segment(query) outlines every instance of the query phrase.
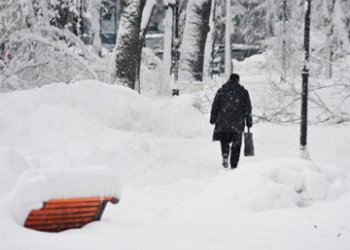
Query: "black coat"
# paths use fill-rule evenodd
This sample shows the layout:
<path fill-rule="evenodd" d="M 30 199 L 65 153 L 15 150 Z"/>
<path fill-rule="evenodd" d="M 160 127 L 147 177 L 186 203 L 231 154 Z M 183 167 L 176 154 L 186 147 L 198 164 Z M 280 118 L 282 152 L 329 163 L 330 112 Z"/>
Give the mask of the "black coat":
<path fill-rule="evenodd" d="M 252 109 L 249 94 L 247 90 L 241 85 L 237 82 L 234 82 L 229 80 L 218 90 L 214 99 L 211 112 L 210 123 L 215 125 L 213 140 L 222 140 L 227 138 L 232 132 L 239 133 L 244 132 L 245 123 L 249 128 L 252 127 Z"/>

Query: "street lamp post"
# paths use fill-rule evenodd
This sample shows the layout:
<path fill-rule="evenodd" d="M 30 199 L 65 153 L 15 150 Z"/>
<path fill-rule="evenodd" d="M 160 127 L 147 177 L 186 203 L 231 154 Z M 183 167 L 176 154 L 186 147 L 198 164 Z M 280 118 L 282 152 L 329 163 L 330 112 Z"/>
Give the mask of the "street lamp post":
<path fill-rule="evenodd" d="M 301 123 L 300 146 L 302 153 L 306 158 L 308 154 L 307 151 L 307 128 L 308 106 L 308 90 L 309 68 L 309 59 L 310 37 L 310 30 L 311 16 L 310 18 L 311 10 L 311 0 L 306 0 L 306 8 L 304 28 L 304 45 L 305 57 L 304 64 L 302 72 L 302 87 L 301 102 L 302 100 L 301 109 Z"/>
<path fill-rule="evenodd" d="M 179 94 L 179 85 L 178 80 L 179 62 L 180 57 L 179 44 L 180 46 L 179 37 L 179 0 L 176 0 L 175 4 L 169 5 L 172 9 L 173 18 L 172 19 L 172 42 L 171 55 L 172 69 L 173 81 L 172 92 L 172 96 L 178 96 Z"/>

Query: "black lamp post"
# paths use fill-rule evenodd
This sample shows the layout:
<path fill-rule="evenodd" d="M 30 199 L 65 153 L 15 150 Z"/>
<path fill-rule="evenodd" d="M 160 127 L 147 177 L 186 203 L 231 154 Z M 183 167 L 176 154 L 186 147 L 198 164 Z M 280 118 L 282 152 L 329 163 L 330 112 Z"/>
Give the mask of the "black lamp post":
<path fill-rule="evenodd" d="M 172 87 L 172 96 L 178 96 L 179 94 L 179 85 L 178 80 L 179 62 L 180 56 L 179 47 L 180 43 L 179 42 L 179 0 L 176 0 L 175 4 L 171 4 L 170 6 L 172 9 L 173 16 L 172 23 L 172 36 L 171 57 L 171 64 L 172 64 L 171 68 L 171 72 L 174 76 L 174 83 Z"/>
<path fill-rule="evenodd" d="M 304 28 L 304 47 L 305 55 L 304 66 L 302 72 L 302 90 L 301 99 L 302 103 L 301 108 L 301 127 L 300 142 L 300 146 L 302 151 L 307 154 L 307 126 L 308 104 L 308 90 L 309 68 L 309 59 L 310 37 L 310 25 L 311 17 L 310 19 L 311 9 L 311 0 L 306 0 L 306 4 L 307 4 L 306 8 Z"/>

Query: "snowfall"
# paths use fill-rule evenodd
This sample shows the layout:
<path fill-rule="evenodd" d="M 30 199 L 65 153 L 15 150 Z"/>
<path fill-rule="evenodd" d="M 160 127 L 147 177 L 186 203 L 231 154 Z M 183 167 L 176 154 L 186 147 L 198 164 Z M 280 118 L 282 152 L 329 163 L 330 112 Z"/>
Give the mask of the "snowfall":
<path fill-rule="evenodd" d="M 213 128 L 209 123 L 209 117 L 201 113 L 192 106 L 192 95 L 186 94 L 173 98 L 146 97 L 126 88 L 91 80 L 77 82 L 73 84 L 55 83 L 39 88 L 0 94 L 0 248 L 4 250 L 43 249 L 87 250 L 146 249 L 167 249 L 312 250 L 350 250 L 350 131 L 348 123 L 310 125 L 308 131 L 308 146 L 311 160 L 301 159 L 299 148 L 299 127 L 298 123 L 281 125 L 261 122 L 254 124 L 253 129 L 256 157 L 242 157 L 239 166 L 236 170 L 222 169 L 219 143 L 211 141 Z M 24 222 L 30 210 L 40 208 L 45 200 L 52 198 L 84 197 L 97 195 L 112 195 L 121 199 L 117 205 L 108 204 L 101 221 L 91 223 L 80 229 L 73 229 L 58 233 L 46 233 L 24 228 Z M 251 92 L 253 108 L 257 108 L 258 102 L 255 94 L 260 88 L 262 76 L 242 74 L 242 83 Z"/>

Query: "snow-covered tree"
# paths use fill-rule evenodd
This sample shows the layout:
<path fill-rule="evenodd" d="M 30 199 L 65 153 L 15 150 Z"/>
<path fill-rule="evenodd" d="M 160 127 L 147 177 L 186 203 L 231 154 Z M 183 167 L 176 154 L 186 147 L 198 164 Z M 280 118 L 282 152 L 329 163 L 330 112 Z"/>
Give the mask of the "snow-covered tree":
<path fill-rule="evenodd" d="M 120 26 L 118 32 L 117 43 L 114 50 L 112 58 L 113 61 L 111 70 L 112 74 L 112 83 L 124 85 L 133 89 L 139 90 L 139 86 L 136 86 L 137 75 L 139 71 L 139 67 L 141 60 L 142 43 L 140 37 L 142 15 L 146 0 L 121 0 L 122 11 L 121 15 Z"/>
<path fill-rule="evenodd" d="M 249 1 L 241 0 L 234 0 L 232 2 L 231 15 L 234 29 L 233 36 L 233 41 L 237 43 L 248 43 L 250 44 L 265 40 L 266 39 L 273 36 L 275 33 L 275 22 L 277 21 L 277 17 L 278 9 L 280 8 L 281 0 L 253 0 Z"/>
<path fill-rule="evenodd" d="M 208 31 L 209 31 L 209 21 L 211 5 L 211 0 L 189 0 L 187 7 L 186 19 L 181 47 L 180 68 L 180 78 L 185 80 L 194 81 L 201 81 L 203 78 L 204 50 Z"/>
<path fill-rule="evenodd" d="M 282 0 L 282 29 L 281 27 L 282 33 L 282 41 L 281 60 L 282 61 L 281 65 L 283 73 L 282 74 L 282 80 L 284 81 L 286 80 L 287 70 L 287 31 L 288 33 L 287 27 L 288 17 L 287 10 L 288 12 L 287 0 Z"/>
<path fill-rule="evenodd" d="M 335 0 L 327 1 L 323 0 L 318 3 L 319 4 L 318 8 L 320 9 L 321 17 L 323 21 L 319 25 L 320 29 L 325 33 L 324 40 L 325 38 L 325 45 L 321 47 L 319 52 L 324 55 L 326 61 L 328 61 L 328 66 L 326 71 L 329 78 L 332 78 L 333 72 L 333 61 L 338 58 L 350 53 L 350 43 L 349 38 L 347 32 L 346 24 L 346 20 L 341 4 L 340 0 Z"/>
<path fill-rule="evenodd" d="M 24 0 L 19 1 L 1 1 L 4 8 L 0 8 L 0 26 L 1 32 L 0 43 L 1 51 L 9 55 L 6 59 L 0 58 L 2 90 L 7 90 L 23 88 L 30 88 L 43 85 L 54 81 L 61 82 L 70 82 L 76 78 L 99 78 L 94 66 L 103 64 L 97 56 L 91 49 L 81 41 L 83 28 L 81 19 L 82 15 L 82 1 L 70 1 Z"/>
<path fill-rule="evenodd" d="M 86 21 L 84 32 L 84 35 L 92 38 L 92 43 L 94 51 L 97 54 L 101 54 L 101 39 L 100 35 L 101 25 L 101 15 L 102 1 L 100 0 L 88 0 L 85 5 L 86 11 L 84 14 Z"/>
<path fill-rule="evenodd" d="M 204 75 L 202 76 L 206 77 L 210 76 L 212 79 L 213 75 L 213 70 L 215 55 L 215 44 L 217 40 L 218 30 L 216 30 L 217 16 L 217 0 L 212 0 L 211 3 L 211 11 L 210 15 L 209 24 L 210 29 L 208 34 L 205 48 L 204 61 L 203 71 Z"/>
<path fill-rule="evenodd" d="M 226 0 L 225 3 L 226 7 L 225 22 L 225 75 L 226 79 L 229 79 L 230 75 L 231 75 L 233 70 L 232 59 L 232 45 L 231 34 L 232 30 L 231 26 L 231 0 Z"/>
<path fill-rule="evenodd" d="M 348 94 L 350 89 L 349 81 L 350 77 L 348 73 L 350 65 L 347 62 L 350 47 L 346 25 L 346 18 L 349 14 L 344 14 L 342 10 L 339 6 L 343 6 L 341 1 L 312 0 L 311 8 L 311 14 L 312 18 L 311 25 L 310 58 L 308 66 L 310 70 L 309 93 L 309 102 L 318 115 L 313 117 L 314 121 L 322 121 L 331 119 L 337 121 L 349 120 L 349 115 L 340 109 L 341 104 L 350 98 Z M 297 0 L 297 1 L 288 1 L 288 17 L 286 39 L 287 70 L 286 78 L 284 83 L 271 79 L 270 82 L 273 92 L 271 96 L 275 97 L 279 106 L 273 113 L 279 115 L 273 115 L 272 119 L 293 120 L 299 119 L 299 114 L 290 110 L 296 105 L 299 105 L 301 92 L 300 85 L 301 80 L 299 75 L 302 68 L 304 59 L 303 50 L 303 25 L 302 21 L 305 13 L 304 1 Z M 270 65 L 269 71 L 273 74 L 277 72 L 283 75 L 281 49 L 283 34 L 281 22 L 280 21 L 275 24 L 275 34 L 272 38 L 265 40 L 269 46 L 268 61 Z M 333 78 L 331 81 L 327 80 L 333 70 Z"/>

